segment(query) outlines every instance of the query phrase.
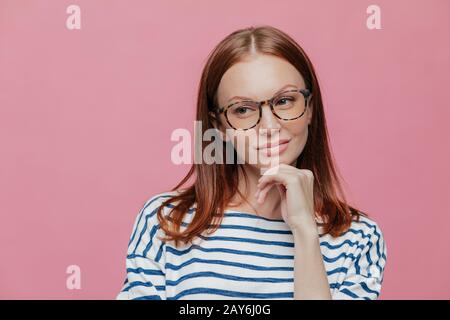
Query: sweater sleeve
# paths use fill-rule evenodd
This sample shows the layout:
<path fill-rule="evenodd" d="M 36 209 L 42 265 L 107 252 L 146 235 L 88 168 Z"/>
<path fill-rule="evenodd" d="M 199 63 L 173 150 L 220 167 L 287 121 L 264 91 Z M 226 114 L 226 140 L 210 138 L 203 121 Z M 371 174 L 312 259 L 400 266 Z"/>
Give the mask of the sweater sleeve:
<path fill-rule="evenodd" d="M 360 243 L 362 244 L 361 248 L 352 261 L 343 280 L 339 285 L 338 289 L 333 293 L 333 299 L 355 299 L 374 300 L 379 297 L 383 280 L 384 272 L 387 256 L 387 250 L 382 231 L 376 223 L 370 224 L 366 223 L 369 229 L 367 238 L 361 238 Z"/>
<path fill-rule="evenodd" d="M 158 238 L 161 234 L 157 216 L 157 211 L 161 203 L 160 197 L 154 196 L 146 202 L 136 218 L 131 237 L 129 241 L 126 260 L 126 277 L 121 290 L 115 299 L 120 300 L 166 300 L 165 287 L 165 243 Z"/>

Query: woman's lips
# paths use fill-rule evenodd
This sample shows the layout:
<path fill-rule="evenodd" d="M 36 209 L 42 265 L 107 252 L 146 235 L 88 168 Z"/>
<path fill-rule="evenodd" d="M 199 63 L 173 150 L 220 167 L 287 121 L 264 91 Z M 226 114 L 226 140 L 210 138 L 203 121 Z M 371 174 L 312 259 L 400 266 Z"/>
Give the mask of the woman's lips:
<path fill-rule="evenodd" d="M 258 150 L 261 150 L 265 155 L 269 156 L 277 154 L 281 154 L 283 152 L 288 148 L 289 142 L 291 140 L 283 139 L 276 143 L 270 144 L 272 143 L 267 144 L 263 147 L 259 147 Z"/>
<path fill-rule="evenodd" d="M 291 140 L 289 139 L 281 139 L 281 140 L 274 142 L 270 142 L 262 146 L 260 146 L 257 148 L 258 150 L 267 148 L 271 148 L 275 147 L 279 145 L 286 144 Z"/>

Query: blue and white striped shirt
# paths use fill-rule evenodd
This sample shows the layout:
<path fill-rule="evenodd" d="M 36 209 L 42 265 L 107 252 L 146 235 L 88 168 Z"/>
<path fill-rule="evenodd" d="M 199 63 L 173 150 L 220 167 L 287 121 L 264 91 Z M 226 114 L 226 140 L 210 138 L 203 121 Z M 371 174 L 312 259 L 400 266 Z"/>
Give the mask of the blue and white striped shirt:
<path fill-rule="evenodd" d="M 173 241 L 163 242 L 157 237 L 163 235 L 156 213 L 162 202 L 175 192 L 169 191 L 151 197 L 145 204 L 136 218 L 128 247 L 126 262 L 126 278 L 122 288 L 116 299 L 191 299 L 294 299 L 294 245 L 293 236 L 287 224 L 282 220 L 271 220 L 249 213 L 227 210 L 219 229 L 213 234 L 196 237 L 193 244 L 180 243 L 183 247 L 176 248 Z M 319 224 L 320 245 L 333 299 L 377 299 L 380 293 L 387 254 L 383 235 L 377 223 L 367 217 L 360 217 L 360 222 L 353 221 L 350 230 L 338 237 L 334 238 L 328 234 L 324 235 Z M 184 217 L 182 231 L 189 222 L 195 213 L 195 204 Z M 163 209 L 166 216 L 173 207 L 172 205 Z"/>

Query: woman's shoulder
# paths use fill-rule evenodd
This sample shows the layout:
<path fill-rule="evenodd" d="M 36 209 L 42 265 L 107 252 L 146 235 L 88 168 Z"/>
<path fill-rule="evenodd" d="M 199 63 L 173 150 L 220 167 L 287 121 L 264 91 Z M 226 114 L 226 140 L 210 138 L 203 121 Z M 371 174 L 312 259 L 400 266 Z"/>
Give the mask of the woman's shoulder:
<path fill-rule="evenodd" d="M 354 217 L 349 228 L 340 235 L 336 237 L 334 237 L 329 234 L 323 234 L 321 237 L 321 244 L 326 252 L 333 252 L 333 257 L 337 254 L 333 251 L 345 252 L 346 255 L 350 255 L 358 259 L 358 257 L 364 256 L 368 263 L 373 263 L 384 266 L 387 258 L 387 246 L 379 223 L 373 218 L 366 215 L 359 215 Z M 372 270 L 374 275 L 376 271 Z"/>
<path fill-rule="evenodd" d="M 156 205 L 160 205 L 166 200 L 176 195 L 180 191 L 161 191 L 163 192 L 155 193 L 154 193 L 146 197 L 145 204 L 146 205 L 153 203 Z"/>
<path fill-rule="evenodd" d="M 358 218 L 353 219 L 351 224 L 350 229 L 357 231 L 360 231 L 361 234 L 367 235 L 371 235 L 373 234 L 378 235 L 382 233 L 381 228 L 378 222 L 373 218 L 363 214 L 359 214 Z"/>
<path fill-rule="evenodd" d="M 166 217 L 171 210 L 179 201 L 173 201 L 165 202 L 168 200 L 181 193 L 182 188 L 177 190 L 161 191 L 161 192 L 153 194 L 147 197 L 141 209 L 141 213 L 145 215 L 154 215 L 161 206 L 165 204 L 162 210 L 163 216 Z"/>
<path fill-rule="evenodd" d="M 376 245 L 377 247 L 381 245 L 385 246 L 383 233 L 379 223 L 373 218 L 363 214 L 361 214 L 353 219 L 351 223 L 350 227 L 341 237 L 348 239 L 352 242 L 356 242 L 360 245 L 367 245 L 371 246 Z"/>
<path fill-rule="evenodd" d="M 164 202 L 166 200 L 177 194 L 177 191 L 162 191 L 164 192 L 155 193 L 147 197 L 144 202 L 136 216 L 133 228 L 133 233 L 139 233 L 144 234 L 149 231 L 153 235 L 152 229 L 159 232 L 160 226 L 157 212 Z M 162 210 L 162 214 L 165 219 L 168 214 L 167 205 Z"/>
<path fill-rule="evenodd" d="M 334 242 L 344 240 L 349 241 L 352 243 L 360 243 L 358 244 L 380 241 L 383 237 L 383 233 L 379 224 L 374 218 L 370 217 L 364 213 L 358 210 L 359 215 L 354 216 L 348 229 L 338 236 L 334 237 L 328 234 L 322 234 L 322 236 Z"/>
<path fill-rule="evenodd" d="M 160 237 L 165 235 L 161 228 L 161 227 L 158 217 L 158 210 L 162 205 L 165 200 L 166 200 L 177 193 L 173 191 L 166 191 L 158 193 L 150 195 L 145 199 L 144 203 L 136 216 L 128 246 L 128 254 L 150 256 L 156 256 L 158 251 L 154 251 L 160 246 L 151 244 L 161 243 Z M 165 208 L 162 209 L 163 217 L 167 216 Z"/>

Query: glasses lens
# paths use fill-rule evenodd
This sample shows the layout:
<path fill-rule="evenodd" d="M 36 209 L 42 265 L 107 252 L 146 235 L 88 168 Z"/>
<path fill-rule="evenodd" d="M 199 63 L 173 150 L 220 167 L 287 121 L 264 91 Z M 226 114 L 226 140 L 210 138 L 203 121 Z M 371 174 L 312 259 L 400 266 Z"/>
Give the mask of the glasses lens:
<path fill-rule="evenodd" d="M 287 120 L 294 119 L 300 117 L 305 110 L 305 97 L 299 91 L 288 91 L 281 93 L 273 99 L 273 108 L 276 115 L 282 119 Z M 237 129 L 248 129 L 253 127 L 258 123 L 259 117 L 259 110 L 258 103 L 251 101 L 242 101 L 232 105 L 226 112 L 226 116 L 230 124 Z"/>
<path fill-rule="evenodd" d="M 290 91 L 279 94 L 274 100 L 273 103 L 274 111 L 280 118 L 288 120 L 296 118 L 300 116 L 304 112 L 305 108 L 305 99 L 303 95 L 297 91 L 288 92 Z"/>
<path fill-rule="evenodd" d="M 241 101 L 231 106 L 227 111 L 226 115 L 230 123 L 234 128 L 239 129 L 247 129 L 252 127 L 258 123 L 259 117 L 259 109 L 257 103 L 250 101 Z"/>

